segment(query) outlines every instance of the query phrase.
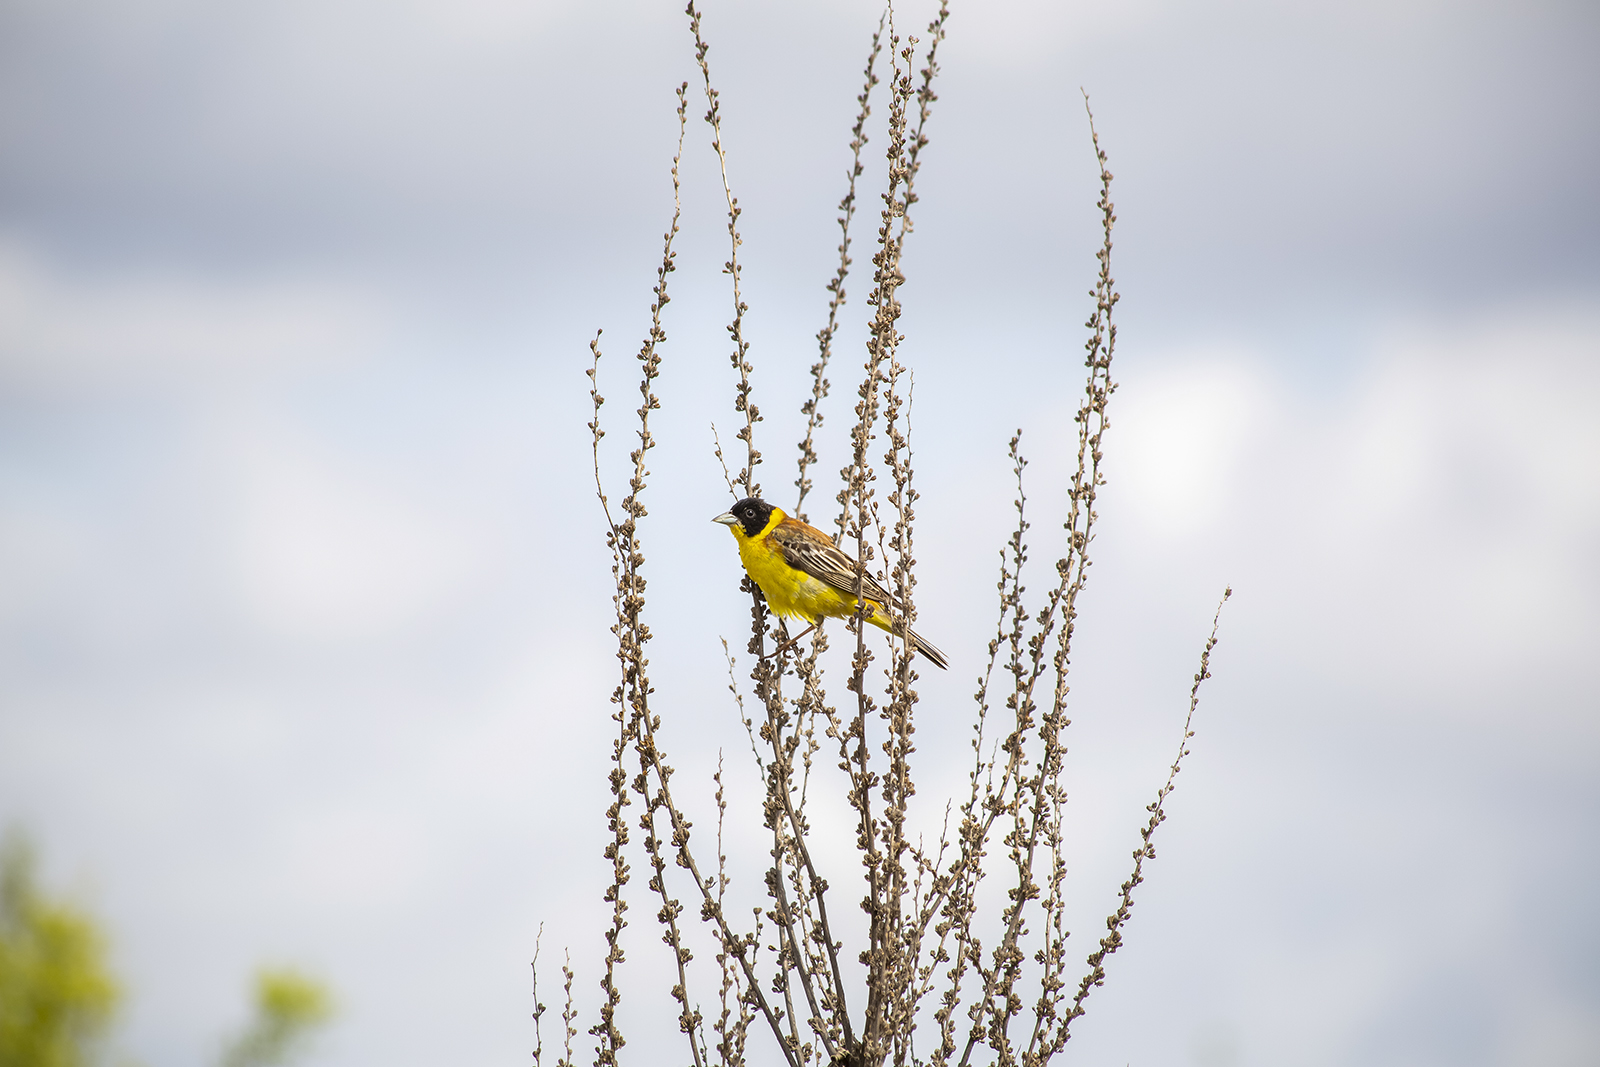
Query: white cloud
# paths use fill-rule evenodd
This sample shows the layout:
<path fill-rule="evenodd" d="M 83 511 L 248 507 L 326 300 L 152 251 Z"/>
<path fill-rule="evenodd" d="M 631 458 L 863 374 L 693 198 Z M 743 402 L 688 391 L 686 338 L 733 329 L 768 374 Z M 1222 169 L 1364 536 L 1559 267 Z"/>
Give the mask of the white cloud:
<path fill-rule="evenodd" d="M 266 425 L 244 431 L 232 450 L 234 577 L 244 607 L 257 622 L 282 635 L 332 642 L 385 637 L 399 632 L 445 604 L 476 571 L 477 545 L 469 529 L 424 501 L 382 486 L 376 470 L 364 470 L 284 426 Z"/>
<path fill-rule="evenodd" d="M 0 621 L 9 624 L 48 617 L 62 585 L 92 557 L 95 538 L 84 522 L 77 520 L 59 508 L 37 501 L 21 501 L 15 487 L 8 485 L 8 502 L 0 508 Z"/>
<path fill-rule="evenodd" d="M 197 276 L 146 270 L 135 273 L 76 277 L 47 265 L 22 244 L 0 241 L 0 374 L 12 381 L 70 385 L 170 385 L 181 380 L 223 380 L 264 371 L 272 373 L 345 365 L 369 355 L 383 334 L 383 317 L 371 299 L 344 286 L 299 279 L 221 281 Z"/>
<path fill-rule="evenodd" d="M 1297 386 L 1268 359 L 1248 360 L 1223 348 L 1173 355 L 1127 381 L 1114 402 L 1108 516 L 1131 521 L 1140 543 L 1132 554 L 1157 600 L 1195 582 L 1233 583 L 1247 599 L 1235 610 L 1259 614 L 1276 655 L 1316 673 L 1358 669 L 1366 684 L 1430 698 L 1475 696 L 1559 664 L 1575 664 L 1600 638 L 1600 567 L 1594 562 L 1600 519 L 1600 318 L 1591 307 L 1546 307 L 1488 313 L 1448 323 L 1404 323 L 1379 333 L 1357 358 L 1359 371 L 1327 386 Z M 1495 697 L 1498 716 L 1561 715 L 1549 701 L 1514 707 Z"/>
<path fill-rule="evenodd" d="M 1213 525 L 1227 512 L 1246 447 L 1260 439 L 1282 398 L 1275 395 L 1265 374 L 1228 352 L 1202 354 L 1144 388 L 1116 397 L 1113 423 L 1119 483 L 1124 487 L 1126 500 L 1147 532 L 1160 538 L 1181 539 Z"/>
<path fill-rule="evenodd" d="M 1596 626 L 1596 591 L 1589 556 L 1600 531 L 1600 430 L 1591 414 L 1600 408 L 1600 380 L 1591 355 L 1600 351 L 1600 317 L 1580 312 L 1561 315 L 1530 314 L 1519 323 L 1494 315 L 1444 329 L 1406 330 L 1377 344 L 1371 373 L 1351 405 L 1328 421 L 1306 480 L 1329 488 L 1307 511 L 1307 541 L 1316 550 L 1344 560 L 1354 597 L 1347 618 L 1376 615 L 1379 627 L 1407 634 L 1406 646 L 1429 645 L 1458 662 L 1464 651 L 1476 663 L 1486 643 L 1522 658 L 1571 648 Z"/>

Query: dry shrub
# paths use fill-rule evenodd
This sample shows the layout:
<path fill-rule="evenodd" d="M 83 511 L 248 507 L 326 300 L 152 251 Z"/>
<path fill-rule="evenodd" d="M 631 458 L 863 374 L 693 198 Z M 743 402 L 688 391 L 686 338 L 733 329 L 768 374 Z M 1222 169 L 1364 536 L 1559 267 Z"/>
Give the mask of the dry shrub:
<path fill-rule="evenodd" d="M 718 826 L 715 853 L 708 855 L 674 794 L 663 718 L 646 670 L 647 626 L 642 531 L 663 327 L 680 213 L 679 171 L 688 107 L 688 83 L 678 88 L 679 140 L 672 166 L 674 209 L 657 275 L 649 331 L 638 353 L 640 404 L 627 493 L 614 514 L 600 477 L 599 336 L 591 344 L 592 440 L 596 480 L 613 558 L 618 663 L 606 855 L 613 868 L 605 899 L 611 908 L 593 1062 L 615 1065 L 625 1041 L 617 1020 L 632 848 L 642 848 L 657 920 L 676 969 L 670 993 L 692 1065 L 743 1064 L 753 1038 L 770 1044 L 788 1065 L 971 1064 L 1044 1064 L 1065 1046 L 1122 935 L 1190 738 L 1193 715 L 1216 641 L 1215 619 L 1200 662 L 1177 755 L 1155 799 L 1106 933 L 1074 984 L 1065 925 L 1062 776 L 1072 643 L 1093 540 L 1115 346 L 1111 176 L 1089 114 L 1090 137 L 1099 167 L 1102 239 L 1084 350 L 1085 384 L 1076 408 L 1077 449 L 1062 545 L 1043 604 L 1024 606 L 1022 576 L 1029 549 L 1020 434 L 1009 443 L 1016 484 L 1016 525 L 1001 555 L 997 625 L 975 700 L 969 788 L 946 807 L 945 831 L 930 849 L 909 835 L 918 694 L 911 648 L 891 637 L 886 665 L 870 672 L 877 655 L 858 615 L 845 621 L 852 646 L 843 705 L 829 704 L 822 629 L 795 646 L 751 582 L 751 715 L 729 651 L 730 686 L 766 787 L 761 812 L 771 843 L 765 902 L 745 924 L 725 908 L 730 878 L 721 838 L 727 806 L 720 761 L 714 779 Z M 887 175 L 872 261 L 869 336 L 849 435 L 850 461 L 840 472 L 835 538 L 902 603 L 907 625 L 915 619 L 915 488 L 909 436 L 910 373 L 900 355 L 902 264 L 948 13 L 943 3 L 924 38 L 900 37 L 890 8 L 873 34 L 851 137 L 852 161 L 839 218 L 839 256 L 804 414 L 793 514 L 804 519 L 847 277 L 863 150 L 884 51 L 888 56 Z M 726 205 L 734 404 L 744 451 L 733 474 L 719 444 L 728 490 L 736 496 L 759 496 L 757 427 L 740 271 L 740 208 L 730 186 L 720 110 L 698 8 L 687 8 Z M 834 753 L 859 852 L 865 940 L 847 948 L 828 912 L 834 890 L 814 858 L 807 812 L 814 758 L 825 748 Z M 694 924 L 707 929 L 715 949 L 717 1001 L 709 1026 L 691 987 Z M 563 1067 L 573 1062 L 572 970 L 565 966 Z M 985 916 L 978 892 L 986 877 L 1004 880 L 1004 908 Z"/>

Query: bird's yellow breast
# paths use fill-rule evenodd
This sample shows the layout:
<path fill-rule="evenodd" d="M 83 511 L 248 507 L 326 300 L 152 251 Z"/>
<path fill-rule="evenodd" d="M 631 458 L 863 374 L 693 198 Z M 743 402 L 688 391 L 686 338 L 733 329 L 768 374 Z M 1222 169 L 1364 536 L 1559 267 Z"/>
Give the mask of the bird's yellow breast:
<path fill-rule="evenodd" d="M 786 517 L 780 509 L 774 508 L 766 526 L 756 536 L 747 536 L 739 526 L 729 527 L 737 542 L 741 560 L 747 573 L 761 589 L 770 610 L 781 616 L 801 618 L 814 624 L 824 617 L 844 617 L 853 614 L 856 608 L 856 598 L 790 565 L 782 551 L 768 540 L 768 536 Z M 879 606 L 868 600 L 873 607 L 868 619 L 878 625 Z"/>

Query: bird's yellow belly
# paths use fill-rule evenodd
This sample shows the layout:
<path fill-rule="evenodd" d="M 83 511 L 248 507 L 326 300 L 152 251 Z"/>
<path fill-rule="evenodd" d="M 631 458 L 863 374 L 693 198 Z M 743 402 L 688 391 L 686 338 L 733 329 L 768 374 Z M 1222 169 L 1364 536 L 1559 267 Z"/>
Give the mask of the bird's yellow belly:
<path fill-rule="evenodd" d="M 788 565 L 781 555 L 765 551 L 758 540 L 752 539 L 740 544 L 741 558 L 747 572 L 762 590 L 770 610 L 781 616 L 801 619 L 814 624 L 825 617 L 844 617 L 855 613 L 856 598 Z M 880 608 L 874 602 L 868 601 L 873 616 L 880 614 Z M 869 620 L 882 626 L 875 617 Z"/>

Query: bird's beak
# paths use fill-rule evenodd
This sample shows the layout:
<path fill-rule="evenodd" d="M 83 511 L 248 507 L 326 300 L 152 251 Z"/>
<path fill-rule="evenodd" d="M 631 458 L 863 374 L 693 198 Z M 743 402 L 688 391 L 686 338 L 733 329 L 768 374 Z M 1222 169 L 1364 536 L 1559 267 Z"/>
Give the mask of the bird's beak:
<path fill-rule="evenodd" d="M 733 526 L 738 525 L 740 521 L 730 512 L 725 512 L 715 517 L 711 521 L 729 526 Z"/>

